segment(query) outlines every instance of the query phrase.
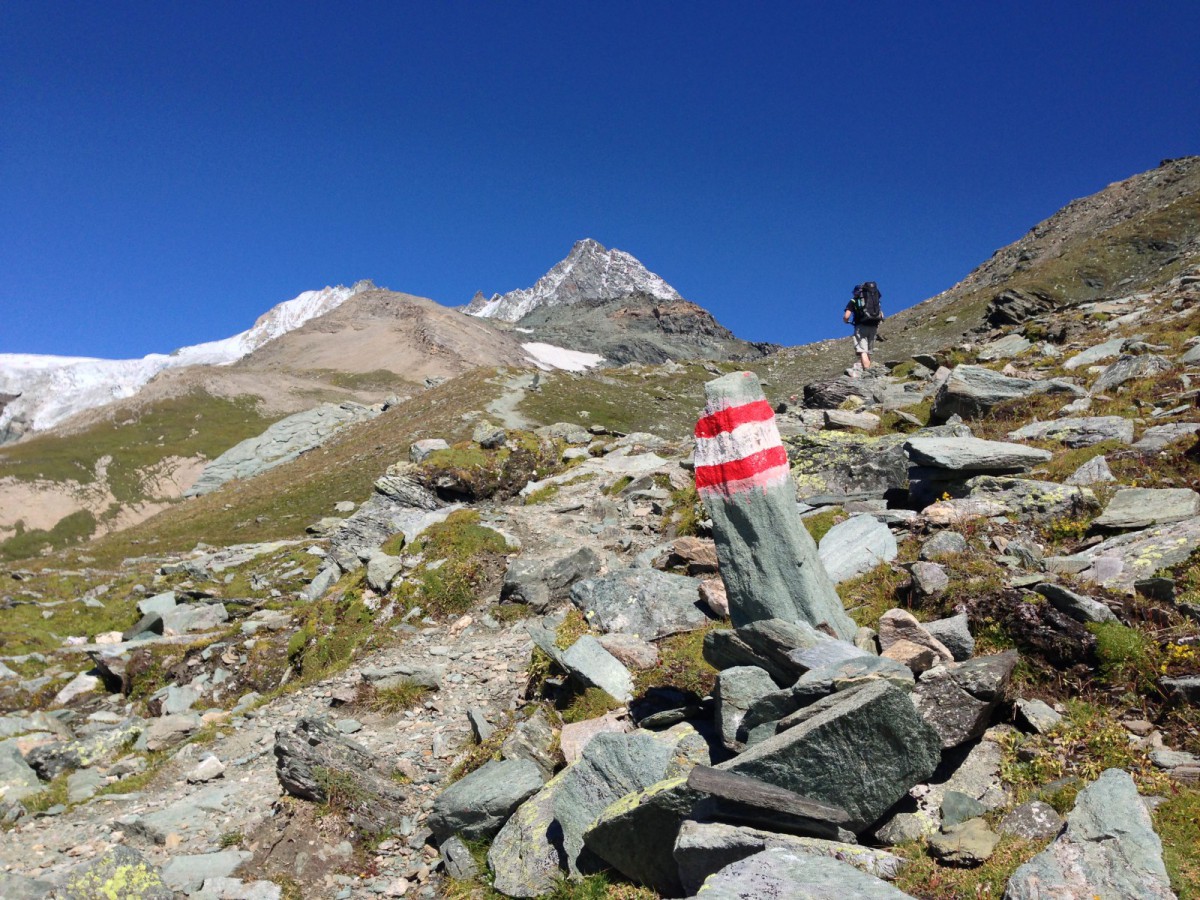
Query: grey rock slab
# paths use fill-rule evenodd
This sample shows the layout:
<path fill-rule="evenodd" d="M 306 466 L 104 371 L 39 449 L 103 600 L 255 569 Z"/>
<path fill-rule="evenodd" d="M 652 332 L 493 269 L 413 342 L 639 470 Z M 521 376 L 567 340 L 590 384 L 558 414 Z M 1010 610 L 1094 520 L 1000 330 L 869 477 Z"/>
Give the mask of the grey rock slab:
<path fill-rule="evenodd" d="M 230 809 L 227 804 L 236 796 L 241 788 L 234 783 L 209 786 L 177 800 L 161 809 L 139 815 L 126 826 L 127 831 L 160 845 L 164 844 L 170 834 L 193 833 L 212 823 L 214 819 L 229 815 Z"/>
<path fill-rule="evenodd" d="M 27 877 L 15 874 L 0 873 L 0 896 L 10 900 L 46 900 L 51 897 L 56 883 L 47 880 Z"/>
<path fill-rule="evenodd" d="M 1067 484 L 1084 486 L 1088 485 L 1112 482 L 1116 480 L 1104 456 L 1096 456 L 1079 466 L 1066 480 Z"/>
<path fill-rule="evenodd" d="M 841 842 L 785 834 L 716 822 L 701 822 L 689 820 L 683 822 L 676 839 L 673 853 L 683 890 L 690 895 L 696 893 L 706 878 L 728 865 L 767 849 L 780 848 L 803 854 L 826 856 L 842 861 L 870 875 L 887 880 L 893 880 L 904 866 L 906 860 L 889 852 Z"/>
<path fill-rule="evenodd" d="M 175 591 L 170 591 L 157 594 L 137 602 L 137 608 L 143 616 L 155 614 L 161 615 L 175 608 L 177 604 Z"/>
<path fill-rule="evenodd" d="M 975 641 L 970 631 L 968 617 L 964 612 L 947 618 L 923 623 L 924 629 L 933 637 L 938 640 L 952 652 L 955 661 L 960 662 L 970 659 L 974 655 Z"/>
<path fill-rule="evenodd" d="M 975 798 L 959 791 L 949 790 L 943 794 L 941 808 L 942 828 L 948 828 L 981 816 L 987 811 L 983 804 Z"/>
<path fill-rule="evenodd" d="M 583 611 L 589 621 L 607 632 L 619 632 L 651 640 L 698 628 L 709 621 L 699 602 L 698 583 L 694 578 L 669 574 L 652 569 L 627 569 L 579 582 L 572 587 L 570 593 L 572 602 Z"/>
<path fill-rule="evenodd" d="M 345 814 L 352 825 L 375 834 L 398 825 L 403 816 L 406 791 L 389 777 L 390 773 L 382 771 L 374 755 L 364 747 L 338 731 L 325 719 L 304 717 L 292 728 L 279 728 L 275 734 L 274 753 L 276 760 L 276 774 L 284 792 L 301 799 L 319 803 L 327 802 L 336 786 L 351 797 Z"/>
<path fill-rule="evenodd" d="M 518 806 L 542 788 L 543 778 L 540 769 L 528 759 L 493 760 L 456 782 L 436 798 L 426 823 L 440 843 L 455 834 L 469 841 L 488 840 L 498 832 Z"/>
<path fill-rule="evenodd" d="M 545 710 L 539 707 L 532 715 L 516 724 L 511 732 L 501 745 L 500 751 L 503 759 L 525 759 L 534 763 L 542 774 L 544 779 L 548 779 L 553 773 L 557 763 L 555 747 L 557 741 L 554 729 Z"/>
<path fill-rule="evenodd" d="M 598 640 L 603 647 L 629 668 L 634 669 L 645 669 L 653 667 L 658 661 L 659 653 L 656 645 L 635 636 L 618 633 L 612 633 L 599 636 Z"/>
<path fill-rule="evenodd" d="M 164 635 L 169 636 L 180 635 L 188 633 L 215 630 L 230 619 L 224 604 L 217 602 L 180 605 L 162 614 Z"/>
<path fill-rule="evenodd" d="M 0 798 L 9 801 L 16 801 L 40 792 L 43 788 L 38 775 L 21 754 L 15 745 L 10 742 L 0 743 Z"/>
<path fill-rule="evenodd" d="M 1034 800 L 1017 806 L 1002 819 L 998 827 L 1001 834 L 1016 836 L 1026 840 L 1037 840 L 1057 836 L 1066 820 L 1051 806 L 1041 801 Z"/>
<path fill-rule="evenodd" d="M 1200 676 L 1185 676 L 1172 678 L 1162 678 L 1160 682 L 1164 688 L 1186 702 L 1196 705 L 1200 705 Z"/>
<path fill-rule="evenodd" d="M 404 568 L 403 560 L 399 557 L 380 552 L 374 552 L 369 557 L 366 564 L 366 576 L 369 587 L 377 593 L 384 594 L 389 590 L 394 580 Z"/>
<path fill-rule="evenodd" d="M 869 436 L 861 433 L 824 431 L 815 433 L 791 436 L 786 439 L 786 447 L 798 495 L 801 499 L 821 495 L 867 495 L 882 498 L 890 491 L 906 490 L 908 482 L 908 462 L 902 448 L 905 435 Z"/>
<path fill-rule="evenodd" d="M 754 777 L 813 799 L 846 809 L 852 830 L 859 831 L 878 818 L 911 787 L 929 777 L 940 762 L 940 740 L 936 732 L 921 720 L 907 694 L 886 682 L 878 681 L 829 699 L 839 700 L 804 722 L 762 742 L 716 768 Z"/>
<path fill-rule="evenodd" d="M 1032 422 L 1008 433 L 1008 438 L 1013 441 L 1036 440 L 1058 441 L 1068 447 L 1079 448 L 1106 441 L 1117 441 L 1124 444 L 1133 443 L 1134 425 L 1133 420 L 1120 416 L 1094 417 L 1064 418 L 1046 422 Z"/>
<path fill-rule="evenodd" d="M 206 465 L 198 480 L 185 492 L 185 496 L 199 496 L 214 491 L 229 480 L 249 478 L 297 458 L 303 453 L 322 444 L 343 427 L 379 415 L 378 409 L 351 402 L 329 403 L 286 417 L 271 425 L 261 434 L 240 442 Z"/>
<path fill-rule="evenodd" d="M 871 432 L 878 428 L 881 420 L 878 416 L 871 413 L 836 409 L 824 411 L 824 424 L 826 429 Z"/>
<path fill-rule="evenodd" d="M 633 683 L 632 674 L 619 660 L 605 649 L 596 638 L 590 635 L 583 635 L 569 648 L 561 653 L 561 664 L 578 680 L 586 686 L 600 688 L 621 703 L 628 703 L 633 697 Z"/>
<path fill-rule="evenodd" d="M 1068 383 L 1054 380 L 1042 381 L 1011 377 L 980 366 L 960 365 L 955 367 L 935 395 L 932 410 L 934 420 L 945 421 L 955 414 L 967 419 L 978 418 L 1000 402 L 1027 397 L 1042 393 L 1060 393 L 1083 394 L 1081 390 Z"/>
<path fill-rule="evenodd" d="M 716 718 L 722 741 L 727 748 L 734 749 L 739 746 L 738 729 L 751 703 L 768 694 L 776 691 L 775 682 L 765 670 L 751 666 L 740 666 L 727 669 L 719 673 L 714 692 L 716 704 Z"/>
<path fill-rule="evenodd" d="M 336 565 L 322 569 L 301 592 L 301 599 L 308 602 L 312 602 L 320 599 L 334 586 L 340 577 L 340 571 Z"/>
<path fill-rule="evenodd" d="M 846 640 L 828 640 L 817 643 L 812 646 L 789 651 L 787 655 L 790 666 L 793 671 L 802 673 L 873 655 Z"/>
<path fill-rule="evenodd" d="M 733 629 L 715 629 L 705 634 L 702 650 L 703 657 L 711 666 L 719 671 L 736 666 L 755 666 L 768 671 L 777 684 L 786 685 L 793 683 L 802 669 L 798 670 L 791 663 L 781 665 L 751 647 Z"/>
<path fill-rule="evenodd" d="M 906 692 L 911 691 L 914 683 L 913 673 L 906 665 L 893 659 L 868 654 L 810 670 L 797 681 L 793 694 L 799 698 L 808 698 L 846 690 L 855 686 L 878 680 L 885 681 Z"/>
<path fill-rule="evenodd" d="M 150 721 L 135 745 L 136 749 L 156 751 L 172 747 L 180 743 L 201 727 L 202 723 L 199 715 L 192 713 L 164 715 Z"/>
<path fill-rule="evenodd" d="M 462 880 L 469 880 L 475 878 L 479 872 L 478 865 L 466 844 L 458 836 L 452 836 L 439 843 L 439 851 L 442 857 L 447 874 L 452 878 Z"/>
<path fill-rule="evenodd" d="M 979 361 L 988 362 L 1012 358 L 1025 353 L 1034 345 L 1020 333 L 1013 333 L 986 344 L 978 350 L 976 356 Z"/>
<path fill-rule="evenodd" d="M 890 609 L 880 617 L 878 625 L 878 636 L 881 649 L 885 654 L 897 642 L 903 640 L 929 649 L 934 653 L 936 660 L 935 664 L 953 662 L 953 653 L 943 644 L 929 633 L 911 613 L 901 609 Z"/>
<path fill-rule="evenodd" d="M 164 865 L 161 872 L 163 881 L 172 889 L 189 893 L 202 887 L 207 879 L 230 877 L 242 863 L 252 855 L 249 851 L 227 849 L 211 853 L 174 856 Z"/>
<path fill-rule="evenodd" d="M 797 651 L 803 651 L 826 645 L 843 643 L 830 638 L 807 623 L 797 623 L 776 619 L 763 619 L 748 624 L 737 629 L 737 636 L 755 653 L 767 660 L 771 665 L 762 667 L 774 675 L 777 668 L 789 673 L 788 680 L 792 680 L 805 669 L 797 667 L 791 655 Z"/>
<path fill-rule="evenodd" d="M 571 587 L 581 580 L 595 575 L 600 571 L 601 563 L 599 556 L 589 547 L 582 547 L 568 555 L 552 559 L 513 559 L 510 563 L 501 588 L 501 601 L 506 602 L 521 602 L 543 611 L 549 604 L 567 599 Z"/>
<path fill-rule="evenodd" d="M 1151 489 L 1146 488 L 1125 488 L 1117 491 L 1100 516 L 1093 521 L 1093 527 L 1109 529 L 1136 529 L 1175 522 L 1200 516 L 1200 493 L 1186 488 Z"/>
<path fill-rule="evenodd" d="M 68 798 L 68 803 L 80 803 L 94 796 L 105 783 L 105 778 L 97 769 L 79 769 L 69 775 L 67 780 Z"/>
<path fill-rule="evenodd" d="M 997 702 L 974 696 L 955 681 L 947 667 L 937 667 L 923 674 L 913 690 L 912 695 L 913 702 L 922 718 L 927 723 L 938 733 L 942 749 L 952 748 L 978 737 L 987 729 Z"/>
<path fill-rule="evenodd" d="M 1120 621 L 1108 606 L 1092 598 L 1077 593 L 1059 585 L 1049 582 L 1044 582 L 1034 586 L 1034 591 L 1047 598 L 1054 608 L 1078 621 L 1086 623 L 1114 623 Z"/>
<path fill-rule="evenodd" d="M 1020 472 L 1052 458 L 1052 452 L 1018 444 L 985 440 L 972 437 L 950 438 L 928 437 L 913 437 L 906 441 L 904 447 L 909 458 L 915 465 L 958 472 L 976 472 L 1003 473 Z"/>
<path fill-rule="evenodd" d="M 1124 337 L 1116 337 L 1087 349 L 1067 359 L 1063 364 L 1063 368 L 1070 370 L 1093 365 L 1107 359 L 1118 356 L 1124 348 L 1128 340 Z"/>
<path fill-rule="evenodd" d="M 1200 545 L 1200 518 L 1194 518 L 1116 536 L 1073 556 L 1064 558 L 1082 579 L 1113 587 L 1132 590 L 1134 582 L 1152 577 L 1159 572 L 1184 562 Z"/>
<path fill-rule="evenodd" d="M 167 687 L 162 702 L 162 713 L 166 715 L 185 713 L 201 698 L 201 692 L 192 687 L 173 684 Z"/>
<path fill-rule="evenodd" d="M 421 463 L 433 453 L 442 450 L 447 450 L 451 447 L 444 439 L 436 438 L 419 440 L 411 445 L 409 451 L 409 458 L 412 463 Z"/>
<path fill-rule="evenodd" d="M 721 573 L 725 583 L 733 625 L 739 626 L 763 619 L 775 618 L 827 628 L 838 638 L 852 640 L 857 626 L 848 616 L 818 555 L 816 546 L 800 519 L 795 500 L 795 490 L 786 465 L 774 465 L 755 476 L 761 483 L 740 476 L 728 464 L 765 452 L 784 453 L 772 414 L 744 436 L 713 426 L 714 436 L 700 438 L 696 452 L 697 487 L 712 521 Z M 752 372 L 735 372 L 706 383 L 706 416 L 700 423 L 715 421 L 708 418 L 729 408 L 766 403 L 760 383 Z"/>
<path fill-rule="evenodd" d="M 111 758 L 139 737 L 144 727 L 141 719 L 129 719 L 116 726 L 75 740 L 54 742 L 35 747 L 26 754 L 26 762 L 45 780 L 51 780 L 58 775 L 82 767 L 95 765 Z"/>
<path fill-rule="evenodd" d="M 918 561 L 909 565 L 914 595 L 917 600 L 935 599 L 943 594 L 949 586 L 949 578 L 944 567 L 938 563 L 923 561 Z"/>
<path fill-rule="evenodd" d="M 854 516 L 833 526 L 822 538 L 819 544 L 819 557 L 826 571 L 835 584 L 866 573 L 881 563 L 895 559 L 898 553 L 897 543 L 889 528 L 870 515 L 863 514 Z"/>
<path fill-rule="evenodd" d="M 1010 476 L 974 476 L 966 482 L 970 500 L 998 506 L 1002 513 L 1010 515 L 1021 521 L 1041 522 L 1068 516 L 1079 518 L 1099 509 L 1099 502 L 1093 492 L 1086 487 L 1011 477 Z"/>
<path fill-rule="evenodd" d="M 1179 440 L 1196 435 L 1200 430 L 1200 423 L 1194 422 L 1178 422 L 1146 428 L 1139 440 L 1133 444 L 1133 448 L 1145 452 L 1157 452 Z"/>
<path fill-rule="evenodd" d="M 966 551 L 968 545 L 965 537 L 954 531 L 944 530 L 938 532 L 923 543 L 919 552 L 919 559 L 926 561 L 931 561 L 943 556 L 958 554 Z"/>
<path fill-rule="evenodd" d="M 134 849 L 124 845 L 117 845 L 94 859 L 71 871 L 59 887 L 55 895 L 58 900 L 94 900 L 98 898 L 117 897 L 123 900 L 173 900 L 175 893 L 165 882 L 159 870 Z"/>
<path fill-rule="evenodd" d="M 1126 354 L 1105 368 L 1098 379 L 1093 384 L 1090 391 L 1093 395 L 1106 393 L 1129 381 L 1153 376 L 1169 371 L 1174 365 L 1164 357 L 1152 354 L 1136 356 Z"/>
<path fill-rule="evenodd" d="M 459 506 L 445 504 L 432 491 L 421 484 L 408 471 L 390 471 L 375 482 L 373 492 L 330 538 L 329 556 L 343 571 L 351 572 L 361 567 L 361 557 L 378 549 L 391 536 L 403 533 L 406 543 L 412 543 L 426 528 L 444 519 Z"/>
<path fill-rule="evenodd" d="M 1175 898 L 1162 857 L 1162 846 L 1131 777 L 1123 770 L 1109 769 L 1079 794 L 1064 831 L 1047 849 L 1017 869 L 1010 879 L 1004 895 L 1007 900 L 1041 900 L 1053 896 L 1089 898 L 1095 896 L 1144 900 Z"/>
<path fill-rule="evenodd" d="M 728 865 L 707 878 L 694 897 L 708 900 L 835 900 L 912 900 L 911 896 L 845 862 L 828 856 L 811 854 L 782 847 L 772 847 Z"/>
<path fill-rule="evenodd" d="M 1045 735 L 1053 730 L 1062 722 L 1062 716 L 1051 707 L 1043 701 L 1036 699 L 1018 699 L 1014 705 L 1018 721 L 1030 731 Z"/>

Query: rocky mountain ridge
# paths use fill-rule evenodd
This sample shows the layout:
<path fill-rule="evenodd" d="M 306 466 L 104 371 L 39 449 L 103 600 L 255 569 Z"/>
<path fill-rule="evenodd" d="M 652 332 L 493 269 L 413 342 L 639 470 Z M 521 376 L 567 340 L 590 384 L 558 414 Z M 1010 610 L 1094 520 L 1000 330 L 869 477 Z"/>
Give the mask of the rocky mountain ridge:
<path fill-rule="evenodd" d="M 575 243 L 567 257 L 555 265 L 531 287 L 494 295 L 488 300 L 478 293 L 467 306 L 465 311 L 471 315 L 515 323 L 538 310 L 596 301 L 601 302 L 630 295 L 642 295 L 662 301 L 673 301 L 682 299 L 678 292 L 659 276 L 649 271 L 633 256 L 621 250 L 606 248 L 593 239 L 583 239 Z"/>

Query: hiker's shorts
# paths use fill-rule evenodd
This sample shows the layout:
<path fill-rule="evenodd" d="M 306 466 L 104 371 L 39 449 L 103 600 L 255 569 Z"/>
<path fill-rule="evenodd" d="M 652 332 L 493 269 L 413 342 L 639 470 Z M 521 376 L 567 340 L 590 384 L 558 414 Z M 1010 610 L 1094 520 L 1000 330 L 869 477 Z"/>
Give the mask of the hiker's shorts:
<path fill-rule="evenodd" d="M 877 324 L 861 324 L 855 326 L 853 336 L 855 353 L 860 354 L 865 353 L 869 354 L 874 348 L 878 326 Z"/>

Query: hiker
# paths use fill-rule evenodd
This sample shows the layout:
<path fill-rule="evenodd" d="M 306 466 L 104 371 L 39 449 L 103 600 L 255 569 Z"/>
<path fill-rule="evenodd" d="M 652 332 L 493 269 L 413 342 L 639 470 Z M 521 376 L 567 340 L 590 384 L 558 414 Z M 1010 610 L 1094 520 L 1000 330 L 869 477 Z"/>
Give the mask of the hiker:
<path fill-rule="evenodd" d="M 852 297 L 847 304 L 844 312 L 843 321 L 854 325 L 854 351 L 860 357 L 856 366 L 865 371 L 871 367 L 870 353 L 874 347 L 879 323 L 884 319 L 880 304 L 881 294 L 875 282 L 870 281 L 854 286 Z"/>

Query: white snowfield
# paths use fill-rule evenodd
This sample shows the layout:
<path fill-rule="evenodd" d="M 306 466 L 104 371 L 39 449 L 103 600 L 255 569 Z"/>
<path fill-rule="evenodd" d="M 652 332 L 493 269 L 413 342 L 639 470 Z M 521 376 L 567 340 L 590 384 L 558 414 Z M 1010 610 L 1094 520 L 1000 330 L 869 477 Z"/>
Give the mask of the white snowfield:
<path fill-rule="evenodd" d="M 0 393 L 21 395 L 6 406 L 0 416 L 0 433 L 12 420 L 21 420 L 32 432 L 47 429 L 82 411 L 102 406 L 115 400 L 131 397 L 164 369 L 195 365 L 229 365 L 268 342 L 339 306 L 358 292 L 375 288 L 368 280 L 350 287 L 340 286 L 305 292 L 293 299 L 280 303 L 262 315 L 250 329 L 228 338 L 180 348 L 170 354 L 151 354 L 139 359 L 118 360 L 26 354 L 0 354 Z"/>
<path fill-rule="evenodd" d="M 574 372 L 581 372 L 601 364 L 604 360 L 603 356 L 592 353 L 571 350 L 539 342 L 522 343 L 523 348 L 538 367 L 544 370 L 558 369 Z"/>

